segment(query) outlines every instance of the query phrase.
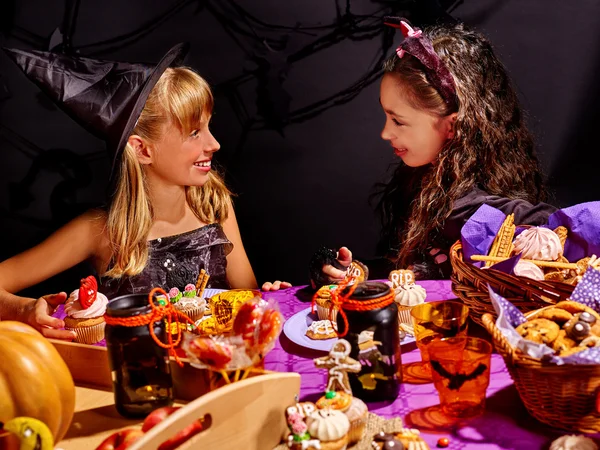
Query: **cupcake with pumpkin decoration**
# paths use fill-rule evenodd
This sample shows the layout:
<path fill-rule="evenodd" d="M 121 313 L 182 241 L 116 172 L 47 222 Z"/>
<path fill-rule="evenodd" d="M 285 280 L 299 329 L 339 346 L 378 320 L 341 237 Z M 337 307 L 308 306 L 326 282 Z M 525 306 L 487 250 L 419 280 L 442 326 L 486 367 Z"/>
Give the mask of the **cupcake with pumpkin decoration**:
<path fill-rule="evenodd" d="M 66 302 L 64 308 L 66 315 L 64 320 L 65 324 L 65 329 L 76 332 L 76 336 L 74 342 L 86 344 L 94 344 L 104 339 L 104 333 L 105 323 L 104 316 L 108 302 L 107 296 L 97 291 L 97 281 L 93 275 L 81 280 L 79 289 L 72 292 Z"/>
<path fill-rule="evenodd" d="M 204 313 L 207 306 L 207 303 L 205 299 L 197 296 L 196 287 L 192 284 L 185 285 L 184 292 L 180 292 L 178 288 L 172 288 L 169 292 L 169 298 L 174 307 L 188 316 L 191 320 L 195 322 L 204 317 Z"/>

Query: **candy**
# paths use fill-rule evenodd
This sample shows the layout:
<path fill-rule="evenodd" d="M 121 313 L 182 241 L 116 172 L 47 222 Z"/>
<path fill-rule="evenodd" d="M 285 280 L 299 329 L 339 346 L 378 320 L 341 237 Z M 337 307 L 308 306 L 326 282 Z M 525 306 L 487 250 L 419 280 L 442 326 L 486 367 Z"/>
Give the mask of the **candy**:
<path fill-rule="evenodd" d="M 440 448 L 445 448 L 449 446 L 450 442 L 449 438 L 446 437 L 438 439 L 437 446 Z"/>
<path fill-rule="evenodd" d="M 94 276 L 89 276 L 82 280 L 81 278 L 78 298 L 83 309 L 89 308 L 95 301 L 97 297 L 97 282 Z"/>
<path fill-rule="evenodd" d="M 199 337 L 192 340 L 188 348 L 188 349 L 198 360 L 216 370 L 223 370 L 232 359 L 232 349 L 227 344 L 215 342 L 213 339 L 206 337 Z"/>

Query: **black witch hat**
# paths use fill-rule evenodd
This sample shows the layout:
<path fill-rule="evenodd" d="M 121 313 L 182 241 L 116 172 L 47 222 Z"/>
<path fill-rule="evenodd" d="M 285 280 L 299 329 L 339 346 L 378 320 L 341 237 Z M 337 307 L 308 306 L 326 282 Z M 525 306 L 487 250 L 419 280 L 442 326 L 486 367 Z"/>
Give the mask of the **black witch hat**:
<path fill-rule="evenodd" d="M 116 165 L 142 111 L 150 92 L 166 69 L 171 66 L 181 65 L 189 48 L 188 44 L 181 43 L 171 48 L 157 65 L 108 61 L 41 51 L 29 51 L 3 48 L 9 57 L 22 69 L 26 76 L 44 91 L 55 102 L 57 106 L 88 131 L 106 142 L 111 165 L 111 179 L 114 178 Z"/>

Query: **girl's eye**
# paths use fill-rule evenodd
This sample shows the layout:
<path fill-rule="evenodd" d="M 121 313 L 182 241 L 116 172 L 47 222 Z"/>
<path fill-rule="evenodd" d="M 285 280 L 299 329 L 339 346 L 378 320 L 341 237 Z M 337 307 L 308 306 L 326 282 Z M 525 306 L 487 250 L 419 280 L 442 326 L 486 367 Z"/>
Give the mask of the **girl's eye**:
<path fill-rule="evenodd" d="M 193 130 L 190 134 L 190 137 L 194 138 L 198 137 L 198 136 L 200 132 L 200 130 L 196 129 L 197 130 Z"/>
<path fill-rule="evenodd" d="M 405 125 L 399 122 L 394 118 L 392 120 L 395 125 L 400 126 L 402 126 Z"/>

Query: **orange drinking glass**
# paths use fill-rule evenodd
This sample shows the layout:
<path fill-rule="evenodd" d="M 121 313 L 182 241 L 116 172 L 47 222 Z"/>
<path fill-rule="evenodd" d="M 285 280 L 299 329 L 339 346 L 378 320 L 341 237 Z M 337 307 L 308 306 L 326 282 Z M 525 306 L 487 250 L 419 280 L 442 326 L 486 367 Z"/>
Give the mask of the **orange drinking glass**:
<path fill-rule="evenodd" d="M 414 328 L 416 343 L 421 353 L 422 362 L 417 369 L 423 378 L 431 378 L 431 370 L 427 348 L 428 344 L 434 339 L 439 338 L 445 338 L 461 336 L 466 336 L 467 332 L 467 322 L 469 311 L 468 307 L 461 303 L 456 301 L 439 301 L 435 302 L 429 302 L 420 304 L 412 308 L 411 312 Z"/>
<path fill-rule="evenodd" d="M 439 395 L 442 412 L 448 416 L 454 418 L 466 419 L 478 416 L 484 412 L 486 393 L 490 378 L 490 367 L 492 347 L 490 343 L 482 339 L 464 336 L 439 339 L 435 339 L 427 345 L 434 385 Z"/>

